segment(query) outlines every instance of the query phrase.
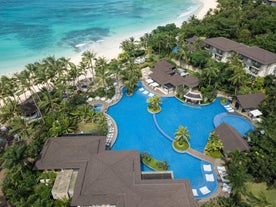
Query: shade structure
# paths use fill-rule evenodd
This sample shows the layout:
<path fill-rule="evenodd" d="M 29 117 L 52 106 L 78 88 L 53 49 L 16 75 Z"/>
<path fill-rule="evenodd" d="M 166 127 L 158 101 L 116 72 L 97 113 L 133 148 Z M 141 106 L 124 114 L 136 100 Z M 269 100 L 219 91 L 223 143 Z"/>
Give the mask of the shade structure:
<path fill-rule="evenodd" d="M 262 112 L 257 109 L 253 110 L 249 112 L 251 117 L 257 117 L 262 115 Z"/>

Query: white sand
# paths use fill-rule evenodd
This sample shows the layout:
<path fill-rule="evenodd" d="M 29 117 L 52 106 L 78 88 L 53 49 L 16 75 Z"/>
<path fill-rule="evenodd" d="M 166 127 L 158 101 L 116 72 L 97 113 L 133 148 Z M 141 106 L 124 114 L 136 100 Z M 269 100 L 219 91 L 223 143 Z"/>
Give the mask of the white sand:
<path fill-rule="evenodd" d="M 134 37 L 136 41 L 140 39 L 139 38 L 143 36 L 146 32 L 150 32 L 151 30 L 149 31 L 145 31 L 139 32 L 132 34 L 125 34 L 125 36 L 118 36 L 107 38 L 100 42 L 95 43 L 91 45 L 90 49 L 97 54 L 97 57 L 104 57 L 108 60 L 110 60 L 113 58 L 117 58 L 119 53 L 123 52 L 120 48 L 120 43 L 125 40 L 131 38 L 129 37 Z M 201 7 L 198 10 L 194 15 L 199 19 L 203 19 L 209 10 L 209 9 L 213 9 L 217 7 L 217 0 L 197 0 L 201 3 Z M 80 53 L 76 55 L 72 57 L 71 56 L 71 61 L 76 64 L 78 64 L 81 60 L 81 53 Z M 179 27 L 181 26 L 182 22 L 175 20 L 175 24 Z M 153 29 L 156 27 L 152 28 Z"/>
<path fill-rule="evenodd" d="M 216 8 L 218 3 L 217 4 L 217 0 L 198 0 L 202 5 L 198 12 L 194 15 L 199 19 L 203 19 L 205 15 L 206 15 L 209 10 L 210 9 L 214 9 Z"/>

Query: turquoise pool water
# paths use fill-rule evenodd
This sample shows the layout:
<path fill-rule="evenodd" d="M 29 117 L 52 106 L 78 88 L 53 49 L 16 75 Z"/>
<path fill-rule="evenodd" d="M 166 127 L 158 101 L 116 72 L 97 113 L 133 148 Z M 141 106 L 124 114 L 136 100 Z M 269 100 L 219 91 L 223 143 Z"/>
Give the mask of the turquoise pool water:
<path fill-rule="evenodd" d="M 248 131 L 252 131 L 254 130 L 254 126 L 245 118 L 237 115 L 227 114 L 228 113 L 224 113 L 217 115 L 214 119 L 214 123 L 215 127 L 219 126 L 223 122 L 235 128 L 242 136 L 245 135 Z"/>
<path fill-rule="evenodd" d="M 156 126 L 153 115 L 147 111 L 147 105 L 146 101 L 148 96 L 137 90 L 133 96 L 128 96 L 124 95 L 120 102 L 108 109 L 108 113 L 116 121 L 118 128 L 118 136 L 116 141 L 111 150 L 136 150 L 148 152 L 157 159 L 167 161 L 169 165 L 169 170 L 173 171 L 175 179 L 189 179 L 193 188 L 198 189 L 203 186 L 207 186 L 212 193 L 205 195 L 199 194 L 198 198 L 202 198 L 211 194 L 217 189 L 217 181 L 213 182 L 206 182 L 205 174 L 201 167 L 206 162 L 185 153 L 181 154 L 176 152 L 172 149 L 172 142 L 161 133 Z M 192 148 L 200 152 L 203 152 L 210 132 L 214 129 L 213 120 L 216 115 L 226 111 L 220 103 L 218 98 L 214 103 L 206 106 L 198 107 L 187 106 L 180 101 L 173 97 L 168 98 L 162 98 L 162 111 L 156 115 L 156 121 L 165 134 L 172 138 L 179 125 L 187 127 L 191 135 L 190 142 Z M 142 166 L 142 170 L 149 171 L 148 167 Z"/>

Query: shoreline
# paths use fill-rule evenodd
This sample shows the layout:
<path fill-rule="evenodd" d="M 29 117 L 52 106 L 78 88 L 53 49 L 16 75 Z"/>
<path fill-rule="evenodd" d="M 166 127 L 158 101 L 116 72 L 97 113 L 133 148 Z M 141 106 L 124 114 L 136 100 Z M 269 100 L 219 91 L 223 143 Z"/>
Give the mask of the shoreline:
<path fill-rule="evenodd" d="M 114 58 L 117 58 L 122 51 L 120 47 L 121 42 L 134 36 L 135 40 L 137 40 L 145 34 L 150 32 L 154 29 L 160 25 L 151 25 L 153 26 L 137 31 L 123 31 L 111 37 L 104 38 L 103 40 L 92 43 L 88 48 L 73 55 L 65 58 L 69 58 L 71 62 L 77 65 L 81 62 L 82 56 L 81 56 L 84 51 L 89 50 L 95 52 L 97 57 L 105 57 L 109 61 Z M 213 9 L 217 7 L 217 0 L 195 0 L 201 5 L 197 10 L 192 12 L 189 16 L 185 16 L 185 19 L 181 18 L 176 18 L 163 23 L 163 26 L 167 24 L 174 23 L 177 27 L 181 27 L 182 23 L 187 20 L 194 14 L 198 19 L 202 20 L 209 10 L 209 9 Z M 24 70 L 24 66 L 20 69 L 13 70 L 7 73 L 0 74 L 0 76 L 4 75 L 10 77 L 15 73 Z M 55 56 L 58 58 L 60 57 Z"/>
<path fill-rule="evenodd" d="M 136 41 L 137 40 L 145 34 L 151 32 L 156 26 L 149 30 L 141 31 L 133 33 L 132 33 L 122 36 L 121 35 L 109 38 L 106 38 L 105 40 L 98 42 L 93 43 L 89 49 L 96 53 L 97 57 L 104 57 L 108 60 L 115 58 L 119 57 L 117 56 L 123 51 L 119 48 L 121 42 L 132 37 L 134 37 Z M 197 11 L 189 16 L 184 21 L 189 20 L 187 19 L 193 15 L 195 15 L 198 19 L 202 20 L 207 13 L 210 9 L 214 9 L 216 8 L 218 3 L 217 0 L 195 0 L 201 4 L 201 5 Z M 73 63 L 77 65 L 81 60 L 81 56 L 82 52 L 81 52 L 69 58 Z M 172 23 L 176 24 L 177 27 L 181 27 L 183 21 L 178 21 L 180 20 L 175 19 Z M 169 23 L 165 23 L 164 25 L 168 24 Z"/>

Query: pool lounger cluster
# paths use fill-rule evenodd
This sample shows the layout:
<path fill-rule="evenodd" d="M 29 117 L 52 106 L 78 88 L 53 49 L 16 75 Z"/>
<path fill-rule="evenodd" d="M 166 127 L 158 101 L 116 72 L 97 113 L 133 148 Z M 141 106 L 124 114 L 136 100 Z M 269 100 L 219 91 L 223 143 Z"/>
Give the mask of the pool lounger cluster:
<path fill-rule="evenodd" d="M 205 176 L 207 182 L 214 182 L 215 180 L 215 178 L 212 172 L 212 165 L 210 164 L 204 164 L 203 166 L 203 170 L 204 172 L 208 172 L 210 173 L 206 173 Z M 199 190 L 201 193 L 201 194 L 205 195 L 211 192 L 208 188 L 207 186 L 202 186 L 204 187 L 199 188 Z M 193 194 L 195 197 L 199 196 L 198 191 L 197 189 L 192 189 Z"/>
<path fill-rule="evenodd" d="M 142 87 L 138 89 L 140 92 L 144 94 L 149 96 L 150 97 L 156 96 L 155 95 L 155 94 L 150 92 L 146 90 Z"/>
<path fill-rule="evenodd" d="M 201 194 L 205 195 L 211 192 L 208 188 L 207 186 L 202 186 L 204 187 L 199 188 L 199 190 L 201 193 Z M 199 196 L 197 189 L 192 189 L 193 195 L 196 196 L 194 197 Z"/>
<path fill-rule="evenodd" d="M 233 108 L 229 105 L 225 105 L 224 107 L 227 111 L 231 113 L 235 112 Z"/>
<path fill-rule="evenodd" d="M 223 186 L 222 191 L 225 192 L 229 193 L 230 195 L 231 191 L 231 186 L 230 186 L 226 183 L 229 183 L 229 180 L 224 177 L 227 177 L 228 175 L 226 171 L 226 168 L 223 166 L 217 166 L 218 171 L 221 179 L 223 183 Z"/>
<path fill-rule="evenodd" d="M 112 139 L 114 135 L 114 127 L 112 126 L 112 122 L 110 118 L 108 117 L 106 117 L 108 126 L 109 128 L 106 140 L 106 146 L 110 146 L 112 141 Z"/>
<path fill-rule="evenodd" d="M 211 172 L 207 174 L 205 174 L 206 181 L 209 182 L 214 182 L 215 180 L 213 173 L 211 173 L 212 171 L 212 166 L 209 164 L 204 164 L 203 167 L 204 172 Z"/>

